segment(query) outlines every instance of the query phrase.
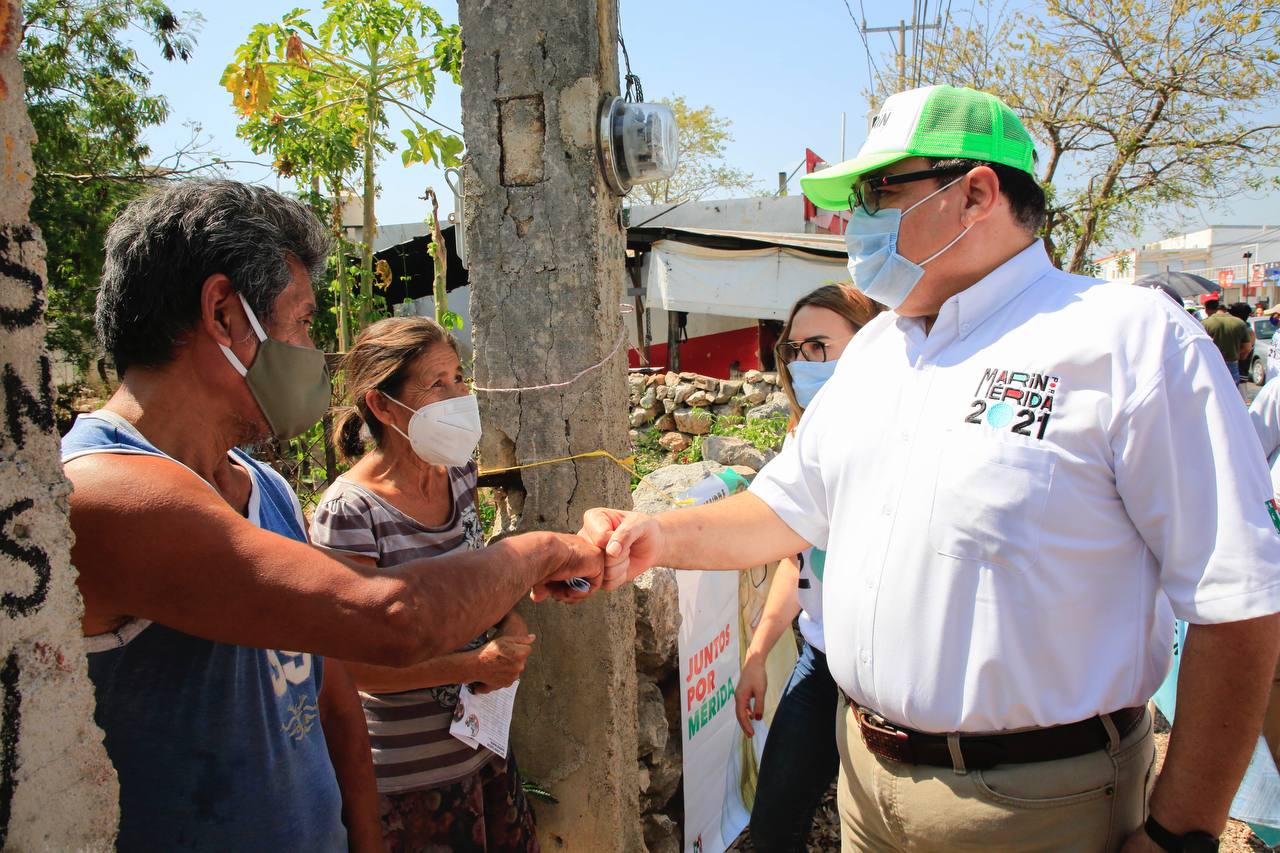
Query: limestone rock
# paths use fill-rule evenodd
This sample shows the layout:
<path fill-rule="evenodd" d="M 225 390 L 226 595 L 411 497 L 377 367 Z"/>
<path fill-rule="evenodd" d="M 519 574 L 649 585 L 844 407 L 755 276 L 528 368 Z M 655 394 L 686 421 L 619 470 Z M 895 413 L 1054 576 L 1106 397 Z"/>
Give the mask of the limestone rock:
<path fill-rule="evenodd" d="M 770 385 L 779 386 L 779 376 L 777 372 L 766 372 L 762 374 L 762 381 Z"/>
<path fill-rule="evenodd" d="M 668 432 L 659 439 L 659 444 L 673 454 L 679 453 L 688 448 L 691 444 L 691 439 L 682 432 Z"/>
<path fill-rule="evenodd" d="M 674 415 L 677 427 L 682 432 L 693 435 L 704 435 L 710 432 L 713 418 L 709 412 L 700 408 L 685 408 L 675 410 Z"/>
<path fill-rule="evenodd" d="M 749 383 L 757 383 L 762 381 L 764 375 L 761 371 L 752 369 L 754 370 L 748 370 L 744 375 L 745 381 Z"/>
<path fill-rule="evenodd" d="M 668 465 L 651 472 L 633 492 L 633 509 L 638 512 L 653 514 L 672 509 L 672 502 L 669 496 L 677 497 L 701 480 L 725 470 L 725 466 L 718 463 L 704 461 L 695 463 Z M 636 579 L 636 586 L 640 585 L 640 579 Z M 674 589 L 674 576 L 671 583 Z"/>
<path fill-rule="evenodd" d="M 764 403 L 772 389 L 760 382 L 748 382 L 743 385 L 742 392 L 747 403 L 754 406 Z"/>
<path fill-rule="evenodd" d="M 668 413 L 664 413 L 657 418 L 654 423 L 654 428 L 663 431 L 669 432 L 676 429 L 674 417 Z"/>
<path fill-rule="evenodd" d="M 745 401 L 740 397 L 735 397 L 724 404 L 712 406 L 711 410 L 716 416 L 741 417 L 746 407 Z"/>
<path fill-rule="evenodd" d="M 696 390 L 687 398 L 686 402 L 689 406 L 696 407 L 705 407 L 710 406 L 714 399 L 714 397 L 707 394 L 707 392 L 700 390 Z"/>
<path fill-rule="evenodd" d="M 665 707 L 662 692 L 652 680 L 640 679 L 637 686 L 637 734 L 638 748 L 637 757 L 643 759 L 664 751 L 669 737 L 668 722 L 665 715 Z"/>
<path fill-rule="evenodd" d="M 629 391 L 633 394 L 643 393 L 646 386 L 646 377 L 640 374 L 633 374 L 628 376 L 628 385 Z"/>
<path fill-rule="evenodd" d="M 679 373 L 669 372 L 664 375 L 664 382 L 667 387 L 672 387 L 678 384 L 680 379 Z"/>
<path fill-rule="evenodd" d="M 645 816 L 643 830 L 645 847 L 648 853 L 679 853 L 682 849 L 679 826 L 669 817 L 663 814 L 650 814 Z"/>
<path fill-rule="evenodd" d="M 764 453 L 743 439 L 721 436 L 706 436 L 702 444 L 702 452 L 704 459 L 720 463 L 727 466 L 745 466 L 759 472 L 767 460 Z"/>
<path fill-rule="evenodd" d="M 669 397 L 661 400 L 664 412 L 668 414 L 672 413 L 677 409 L 679 405 L 675 400 Z"/>
<path fill-rule="evenodd" d="M 636 610 L 636 662 L 640 672 L 655 679 L 663 676 L 667 670 L 675 669 L 678 631 L 681 623 L 676 577 L 673 569 L 658 567 L 649 570 L 634 580 Z M 639 501 L 639 494 L 648 494 L 662 501 L 651 501 L 654 512 L 670 509 L 670 503 L 652 490 L 642 487 L 634 500 Z"/>
<path fill-rule="evenodd" d="M 687 371 L 681 371 L 679 375 L 680 380 L 686 382 L 691 382 L 698 378 L 699 375 L 695 373 Z"/>
<path fill-rule="evenodd" d="M 659 400 L 667 399 L 671 394 L 671 388 L 663 383 L 652 386 L 656 397 Z"/>
<path fill-rule="evenodd" d="M 657 399 L 656 390 L 651 387 L 644 391 L 639 401 L 639 407 L 646 409 L 652 409 L 656 407 Z"/>
<path fill-rule="evenodd" d="M 685 403 L 688 399 L 696 390 L 692 384 L 682 383 L 675 388 L 673 396 L 676 403 L 681 404 Z"/>
<path fill-rule="evenodd" d="M 628 433 L 629 440 L 633 448 L 639 440 L 640 441 L 644 434 L 638 429 L 630 429 Z"/>
<path fill-rule="evenodd" d="M 720 381 L 712 377 L 702 376 L 697 376 L 694 380 L 694 385 L 698 390 L 707 391 L 713 391 L 717 390 Z"/>
<path fill-rule="evenodd" d="M 641 799 L 641 806 L 647 811 L 657 811 L 666 807 L 679 786 L 682 776 L 681 740 L 677 732 L 668 738 L 666 748 L 648 758 L 649 772 L 649 785 Z"/>
<path fill-rule="evenodd" d="M 643 426 L 650 422 L 653 417 L 653 410 L 642 408 L 637 408 L 631 413 L 630 420 L 630 427 L 637 428 Z"/>
<path fill-rule="evenodd" d="M 780 416 L 789 416 L 791 411 L 789 404 L 784 395 L 780 401 L 776 398 L 750 409 L 746 414 L 746 421 L 765 419 Z"/>
<path fill-rule="evenodd" d="M 750 482 L 758 472 L 750 467 L 741 465 L 735 465 L 729 467 L 749 482 Z M 766 451 L 766 456 L 773 457 L 768 454 L 777 455 L 772 451 Z"/>

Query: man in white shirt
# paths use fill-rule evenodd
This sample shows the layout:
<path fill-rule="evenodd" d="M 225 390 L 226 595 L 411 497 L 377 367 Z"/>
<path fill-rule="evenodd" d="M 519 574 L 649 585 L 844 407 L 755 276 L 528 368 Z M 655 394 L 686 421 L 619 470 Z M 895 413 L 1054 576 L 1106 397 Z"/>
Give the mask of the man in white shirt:
<path fill-rule="evenodd" d="M 805 193 L 820 207 L 850 209 L 850 265 L 856 285 L 891 308 L 856 335 L 833 377 L 813 401 L 788 448 L 759 475 L 746 496 L 651 517 L 602 508 L 586 513 L 582 535 L 607 550 L 607 586 L 624 583 L 655 564 L 700 569 L 739 569 L 814 546 L 827 550 L 824 596 L 825 634 L 832 674 L 846 698 L 837 725 L 841 746 L 840 813 L 846 850 L 1213 850 L 1258 734 L 1280 640 L 1280 539 L 1264 458 L 1221 358 L 1198 324 L 1159 293 L 1110 286 L 1055 270 L 1035 234 L 1043 222 L 1045 198 L 1033 178 L 1033 142 L 1011 111 L 995 97 L 965 89 L 930 87 L 897 94 L 885 102 L 858 157 L 804 180 Z M 1158 783 L 1146 704 L 1169 668 L 1174 614 L 1192 624 L 1182 666 L 1177 723 Z"/>

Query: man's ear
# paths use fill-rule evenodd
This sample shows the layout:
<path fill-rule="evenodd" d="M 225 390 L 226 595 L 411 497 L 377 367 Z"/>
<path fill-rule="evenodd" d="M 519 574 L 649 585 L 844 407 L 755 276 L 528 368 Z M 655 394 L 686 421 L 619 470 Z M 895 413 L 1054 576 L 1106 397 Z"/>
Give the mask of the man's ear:
<path fill-rule="evenodd" d="M 970 171 L 963 180 L 964 196 L 962 215 L 962 225 L 969 227 L 989 217 L 999 204 L 1001 197 L 999 179 L 994 170 L 987 166 L 979 166 Z"/>
<path fill-rule="evenodd" d="M 221 273 L 216 273 L 208 277 L 202 285 L 200 303 L 201 308 L 200 325 L 214 341 L 225 346 L 231 347 L 233 343 L 244 339 L 246 331 L 250 331 L 242 305 L 229 277 Z"/>

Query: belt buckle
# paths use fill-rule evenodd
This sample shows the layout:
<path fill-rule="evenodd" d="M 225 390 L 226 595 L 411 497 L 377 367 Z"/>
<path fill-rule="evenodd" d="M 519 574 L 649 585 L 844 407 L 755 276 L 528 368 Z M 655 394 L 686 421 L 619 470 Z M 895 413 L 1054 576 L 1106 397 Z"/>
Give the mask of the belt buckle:
<path fill-rule="evenodd" d="M 878 714 L 862 709 L 857 709 L 857 716 L 861 735 L 868 750 L 877 756 L 904 763 L 912 763 L 909 736 L 906 732 L 899 730 Z"/>

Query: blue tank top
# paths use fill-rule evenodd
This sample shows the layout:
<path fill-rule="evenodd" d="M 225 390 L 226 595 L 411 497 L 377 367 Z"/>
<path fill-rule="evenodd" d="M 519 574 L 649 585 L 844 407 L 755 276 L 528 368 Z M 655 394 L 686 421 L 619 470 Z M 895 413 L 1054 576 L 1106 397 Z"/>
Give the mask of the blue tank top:
<path fill-rule="evenodd" d="M 121 819 L 117 844 L 119 850 L 268 851 L 336 851 L 348 849 L 340 795 L 319 718 L 318 702 L 323 660 L 308 654 L 236 646 L 198 638 L 157 623 L 135 619 L 115 631 L 87 639 L 89 672 L 96 696 L 95 720 L 104 732 L 106 749 L 119 775 Z M 237 449 L 233 459 L 252 475 L 249 520 L 263 529 L 304 542 L 306 538 L 296 499 L 283 478 Z M 94 453 L 135 454 L 167 457 L 114 412 L 99 412 L 79 417 L 62 442 L 62 462 Z"/>

